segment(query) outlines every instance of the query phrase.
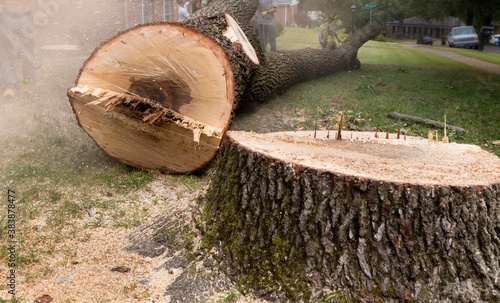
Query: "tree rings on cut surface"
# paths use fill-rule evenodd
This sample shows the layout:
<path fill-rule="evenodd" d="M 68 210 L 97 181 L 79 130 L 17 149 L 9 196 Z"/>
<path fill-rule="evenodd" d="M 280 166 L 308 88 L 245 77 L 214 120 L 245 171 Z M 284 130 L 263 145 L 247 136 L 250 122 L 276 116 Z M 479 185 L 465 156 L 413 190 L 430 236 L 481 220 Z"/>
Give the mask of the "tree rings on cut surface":
<path fill-rule="evenodd" d="M 99 147 L 121 162 L 143 169 L 162 169 L 172 172 L 181 173 L 193 171 L 203 167 L 212 159 L 218 149 L 222 137 L 230 122 L 234 101 L 234 80 L 231 66 L 222 48 L 210 38 L 181 24 L 160 23 L 137 27 L 120 34 L 99 47 L 82 67 L 75 87 L 67 92 L 80 125 L 95 141 Z"/>

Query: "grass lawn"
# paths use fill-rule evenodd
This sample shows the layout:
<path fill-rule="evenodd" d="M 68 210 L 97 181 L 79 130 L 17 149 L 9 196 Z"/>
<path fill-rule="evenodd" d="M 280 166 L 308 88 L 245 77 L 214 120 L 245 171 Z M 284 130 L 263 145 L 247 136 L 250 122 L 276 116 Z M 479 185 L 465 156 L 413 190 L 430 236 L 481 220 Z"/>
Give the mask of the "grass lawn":
<path fill-rule="evenodd" d="M 447 46 L 446 47 L 438 48 L 439 50 L 452 52 L 460 55 L 473 58 L 500 65 L 500 56 L 499 54 L 482 51 L 482 52 L 473 49 L 457 48 L 456 47 L 452 48 Z M 388 37 L 387 42 L 398 43 L 404 44 L 407 43 L 416 44 L 416 39 L 405 40 L 389 38 Z M 434 45 L 438 45 L 442 42 L 438 39 L 435 38 Z M 490 46 L 492 44 L 486 44 Z"/>
<path fill-rule="evenodd" d="M 312 48 L 320 49 L 321 45 L 319 44 L 318 31 L 317 29 L 309 29 L 297 27 L 285 27 L 284 33 L 277 38 L 277 50 L 289 50 L 305 48 L 309 47 Z"/>
<path fill-rule="evenodd" d="M 460 48 L 452 48 L 448 47 L 446 48 L 442 48 L 442 50 L 448 51 L 464 56 L 473 58 L 500 65 L 500 55 L 496 53 L 484 52 L 483 50 L 482 52 L 475 50 Z"/>

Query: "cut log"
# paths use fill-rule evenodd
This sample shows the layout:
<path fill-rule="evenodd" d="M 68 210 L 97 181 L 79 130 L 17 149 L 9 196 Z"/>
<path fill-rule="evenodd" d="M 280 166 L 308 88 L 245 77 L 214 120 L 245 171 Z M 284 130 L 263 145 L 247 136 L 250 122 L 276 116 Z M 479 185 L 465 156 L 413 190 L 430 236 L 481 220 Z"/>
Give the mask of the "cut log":
<path fill-rule="evenodd" d="M 231 120 L 231 116 L 236 100 L 236 95 L 244 89 L 237 81 L 248 75 L 258 64 L 257 55 L 237 24 L 228 14 L 219 23 L 227 24 L 221 34 L 228 37 L 226 43 L 216 43 L 209 37 L 184 25 L 176 24 L 155 24 L 132 29 L 117 36 L 96 50 L 82 68 L 75 87 L 67 92 L 80 125 L 108 154 L 127 164 L 144 169 L 161 169 L 181 173 L 200 169 L 212 159 L 218 148 L 222 137 Z M 239 73 L 233 74 L 233 64 L 238 64 Z M 204 24 L 206 19 L 197 21 Z"/>
<path fill-rule="evenodd" d="M 227 132 L 216 162 L 216 171 L 204 202 L 204 241 L 206 247 L 216 246 L 222 254 L 222 266 L 241 285 L 260 290 L 264 294 L 296 302 L 342 297 L 347 302 L 499 302 L 500 295 L 500 158 L 472 145 L 434 143 L 421 138 L 396 139 L 397 134 L 390 134 L 390 139 L 376 139 L 374 133 L 343 132 L 343 140 L 327 139 L 327 132 L 318 131 L 314 140 L 314 132 L 297 132 L 262 134 L 239 132 Z"/>
<path fill-rule="evenodd" d="M 120 34 L 101 45 L 84 64 L 76 81 L 76 86 L 67 92 L 80 125 L 104 151 L 121 162 L 143 169 L 162 169 L 170 172 L 183 173 L 198 170 L 211 161 L 218 150 L 221 140 L 231 121 L 233 110 L 243 101 L 262 101 L 296 83 L 340 71 L 360 67 L 356 57 L 359 46 L 380 33 L 380 26 L 373 24 L 360 30 L 338 49 L 311 50 L 275 53 L 264 58 L 255 30 L 247 25 L 257 8 L 258 0 L 215 0 L 211 4 L 192 15 L 182 23 L 162 23 L 139 26 Z"/>

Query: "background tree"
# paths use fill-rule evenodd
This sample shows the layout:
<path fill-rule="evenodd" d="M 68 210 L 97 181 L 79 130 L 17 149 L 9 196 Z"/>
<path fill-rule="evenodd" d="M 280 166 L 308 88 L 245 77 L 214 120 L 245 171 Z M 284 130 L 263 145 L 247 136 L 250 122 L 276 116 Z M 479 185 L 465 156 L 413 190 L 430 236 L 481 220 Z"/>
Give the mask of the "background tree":
<path fill-rule="evenodd" d="M 396 20 L 400 21 L 399 30 L 399 36 L 402 37 L 403 33 L 403 19 L 416 16 L 426 20 L 435 19 L 441 20 L 451 16 L 459 18 L 467 25 L 472 25 L 478 30 L 483 26 L 491 26 L 496 21 L 500 21 L 500 1 L 476 0 L 410 0 L 406 1 L 402 0 L 358 0 L 352 1 L 330 0 L 302 0 L 299 5 L 301 10 L 312 11 L 321 11 L 326 14 L 332 14 L 342 20 L 346 29 L 350 29 L 352 25 L 352 13 L 350 8 L 353 3 L 357 6 L 354 20 L 355 24 L 355 28 L 359 28 L 368 23 L 370 18 L 370 9 L 365 8 L 365 4 L 370 3 L 377 3 L 377 8 L 372 10 L 372 20 L 381 24 Z"/>

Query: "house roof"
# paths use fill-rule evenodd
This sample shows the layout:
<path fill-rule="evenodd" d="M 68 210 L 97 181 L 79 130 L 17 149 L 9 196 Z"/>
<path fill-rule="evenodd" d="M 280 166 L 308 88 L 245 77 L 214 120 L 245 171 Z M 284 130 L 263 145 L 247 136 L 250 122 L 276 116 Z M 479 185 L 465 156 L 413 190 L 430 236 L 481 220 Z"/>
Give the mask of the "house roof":
<path fill-rule="evenodd" d="M 452 17 L 448 17 L 441 20 L 435 19 L 427 20 L 416 17 L 412 17 L 404 19 L 404 26 L 412 26 L 427 27 L 431 27 L 450 28 L 458 26 L 463 26 L 466 24 L 458 18 Z M 399 23 L 399 19 L 391 22 L 387 22 L 386 25 L 390 25 L 397 26 Z"/>
<path fill-rule="evenodd" d="M 299 1 L 297 0 L 276 0 L 278 6 L 282 6 L 291 5 L 289 6 L 297 5 Z"/>

